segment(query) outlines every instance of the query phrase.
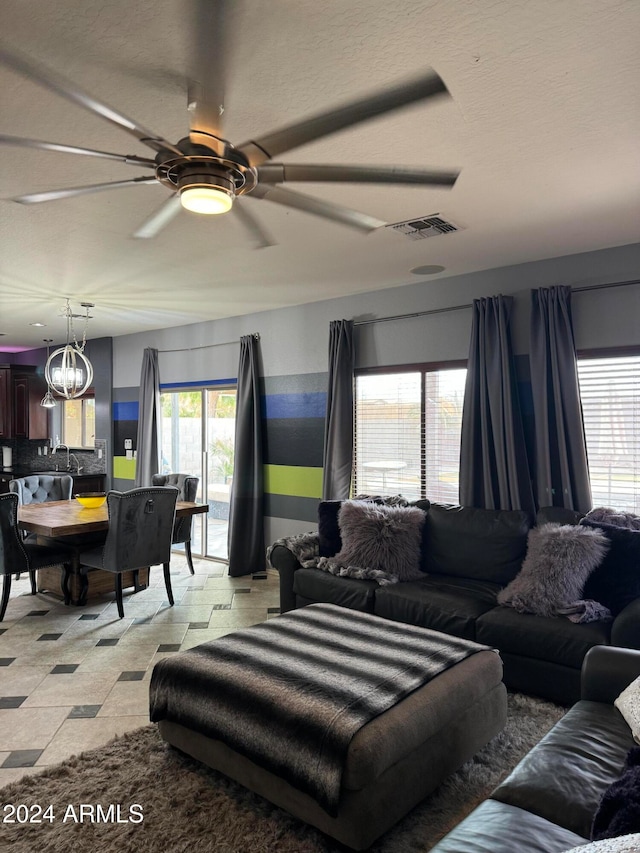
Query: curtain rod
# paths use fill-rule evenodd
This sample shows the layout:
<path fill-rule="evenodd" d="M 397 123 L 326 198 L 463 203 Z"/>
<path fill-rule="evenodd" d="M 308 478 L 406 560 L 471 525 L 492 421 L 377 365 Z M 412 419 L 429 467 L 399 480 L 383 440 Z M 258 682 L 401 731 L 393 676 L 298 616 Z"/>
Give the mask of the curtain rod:
<path fill-rule="evenodd" d="M 571 288 L 573 292 L 582 292 L 592 290 L 602 289 L 616 287 L 621 287 L 640 284 L 640 279 L 636 280 L 632 280 L 620 282 L 606 283 L 591 285 L 587 285 L 580 287 Z"/>
<path fill-rule="evenodd" d="M 354 321 L 353 326 L 366 325 L 396 320 L 407 319 L 465 309 L 473 307 L 472 303 L 447 307 L 391 316 L 364 320 Z"/>
<path fill-rule="evenodd" d="M 390 321 L 414 318 L 470 308 L 474 307 L 472 303 L 460 305 L 428 310 L 391 316 L 376 318 L 365 320 L 354 321 L 353 325 L 356 326 L 366 325 Z M 593 290 L 634 285 L 640 284 L 640 279 L 620 282 L 606 283 L 576 287 L 572 287 L 572 292 L 581 292 Z"/>
<path fill-rule="evenodd" d="M 220 346 L 226 346 L 240 343 L 240 339 L 227 342 L 221 342 L 198 346 L 196 347 L 183 348 L 164 350 L 158 350 L 158 353 L 188 352 Z M 260 333 L 252 333 L 251 336 L 260 341 Z"/>

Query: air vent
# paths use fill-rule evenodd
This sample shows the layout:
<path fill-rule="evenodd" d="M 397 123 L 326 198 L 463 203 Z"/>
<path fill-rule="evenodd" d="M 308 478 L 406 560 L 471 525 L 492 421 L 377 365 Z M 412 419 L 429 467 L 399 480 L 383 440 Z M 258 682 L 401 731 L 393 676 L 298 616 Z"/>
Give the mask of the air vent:
<path fill-rule="evenodd" d="M 444 219 L 438 214 L 432 214 L 425 217 L 417 219 L 413 219 L 393 224 L 386 226 L 414 240 L 424 239 L 454 232 L 461 230 L 460 227 Z"/>

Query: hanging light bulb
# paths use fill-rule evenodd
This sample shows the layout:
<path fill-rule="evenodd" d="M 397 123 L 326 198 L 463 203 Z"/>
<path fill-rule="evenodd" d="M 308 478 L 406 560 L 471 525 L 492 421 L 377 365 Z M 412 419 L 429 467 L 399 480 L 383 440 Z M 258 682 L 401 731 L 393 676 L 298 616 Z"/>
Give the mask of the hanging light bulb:
<path fill-rule="evenodd" d="M 40 403 L 41 406 L 45 408 L 53 408 L 56 406 L 56 402 L 51 393 L 51 388 L 47 382 L 47 390 Z M 49 346 L 53 339 L 44 339 L 44 341 L 47 345 L 47 364 L 49 360 Z"/>
<path fill-rule="evenodd" d="M 67 321 L 67 341 L 66 345 L 55 350 L 47 359 L 45 370 L 45 377 L 50 390 L 67 399 L 72 399 L 82 397 L 91 385 L 93 378 L 93 368 L 88 358 L 84 353 L 86 342 L 86 332 L 89 316 L 89 308 L 93 307 L 93 303 L 80 303 L 86 309 L 84 330 L 81 344 L 78 343 L 73 327 L 73 316 L 68 298 L 66 302 L 65 314 Z M 70 341 L 73 336 L 73 345 Z"/>

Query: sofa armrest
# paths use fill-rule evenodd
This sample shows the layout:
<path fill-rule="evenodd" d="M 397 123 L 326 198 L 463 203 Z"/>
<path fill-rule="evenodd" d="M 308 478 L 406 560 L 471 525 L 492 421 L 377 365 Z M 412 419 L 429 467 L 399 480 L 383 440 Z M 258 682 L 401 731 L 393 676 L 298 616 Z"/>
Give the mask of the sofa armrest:
<path fill-rule="evenodd" d="M 581 699 L 612 704 L 622 690 L 640 675 L 640 650 L 601 645 L 590 648 L 584 659 L 581 676 Z"/>
<path fill-rule="evenodd" d="M 635 599 L 626 606 L 618 615 L 613 622 L 611 632 L 611 645 L 635 649 L 640 649 L 640 599 Z"/>
<path fill-rule="evenodd" d="M 283 613 L 295 609 L 295 595 L 293 591 L 293 584 L 295 571 L 301 567 L 299 561 L 289 549 L 282 545 L 274 545 L 269 555 L 270 563 L 279 572 L 280 594 L 280 611 Z"/>
<path fill-rule="evenodd" d="M 319 538 L 317 533 L 313 532 L 277 540 L 267 549 L 267 557 L 269 564 L 279 572 L 280 586 L 280 609 L 282 613 L 295 609 L 296 605 L 295 594 L 293 589 L 295 572 L 301 567 L 301 562 L 319 555 Z"/>

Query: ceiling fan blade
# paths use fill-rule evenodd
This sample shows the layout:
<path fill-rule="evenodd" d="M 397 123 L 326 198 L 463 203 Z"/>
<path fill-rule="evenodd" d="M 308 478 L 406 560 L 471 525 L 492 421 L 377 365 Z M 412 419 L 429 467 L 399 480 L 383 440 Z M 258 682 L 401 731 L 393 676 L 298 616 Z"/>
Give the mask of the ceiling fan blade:
<path fill-rule="evenodd" d="M 127 180 L 89 185 L 79 187 L 47 191 L 29 194 L 14 198 L 14 201 L 24 204 L 31 204 L 58 200 L 108 190 L 127 187 L 137 184 L 153 184 L 157 183 L 157 178 L 147 176 Z"/>
<path fill-rule="evenodd" d="M 243 201 L 236 199 L 233 208 L 234 213 L 242 223 L 245 228 L 256 245 L 256 248 L 265 248 L 277 245 L 274 241 L 262 226 L 251 213 L 247 210 Z"/>
<path fill-rule="evenodd" d="M 391 184 L 434 185 L 449 187 L 454 185 L 459 175 L 459 171 L 438 171 L 398 166 L 384 167 L 373 166 L 278 164 L 267 163 L 257 168 L 259 182 L 264 183 L 305 182 L 323 182 Z"/>
<path fill-rule="evenodd" d="M 49 142 L 26 138 L 15 137 L 10 135 L 0 134 L 0 144 L 55 151 L 65 153 L 77 154 L 91 156 L 105 159 L 114 160 L 134 165 L 142 165 L 155 168 L 156 164 L 154 160 L 133 155 L 123 155 L 91 149 L 69 145 Z"/>
<path fill-rule="evenodd" d="M 179 196 L 177 193 L 168 198 L 134 233 L 133 237 L 139 239 L 144 239 L 153 238 L 165 228 L 180 212 L 182 208 Z"/>
<path fill-rule="evenodd" d="M 252 192 L 250 196 L 261 198 L 306 212 L 368 232 L 386 225 L 387 223 L 366 214 L 277 186 L 259 184 Z"/>
<path fill-rule="evenodd" d="M 431 70 L 416 79 L 306 119 L 244 143 L 238 148 L 249 160 L 251 166 L 257 166 L 277 155 L 342 129 L 409 104 L 435 96 L 448 95 L 448 91 L 443 81 L 435 71 Z"/>
<path fill-rule="evenodd" d="M 228 35 L 230 28 L 230 17 L 233 5 L 232 0 L 193 0 L 193 32 L 194 38 L 193 81 L 189 88 L 189 100 L 191 141 L 197 144 L 200 140 L 194 135 L 203 133 L 222 139 L 222 115 L 224 104 L 226 84 Z"/>
<path fill-rule="evenodd" d="M 169 150 L 181 156 L 180 150 L 174 145 L 128 117 L 83 91 L 58 74 L 31 60 L 8 50 L 4 45 L 0 45 L 0 62 L 78 105 L 118 126 L 136 137 L 139 141 L 157 151 Z"/>

